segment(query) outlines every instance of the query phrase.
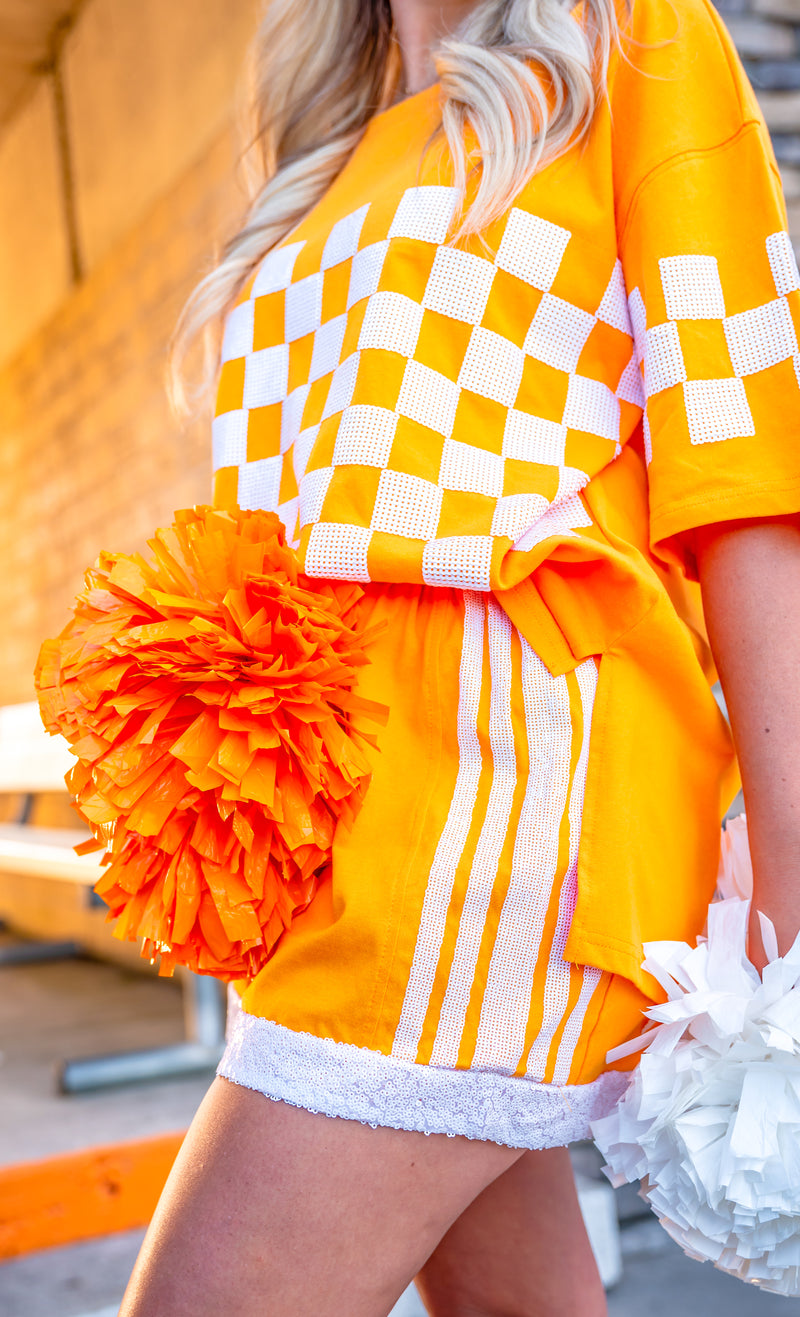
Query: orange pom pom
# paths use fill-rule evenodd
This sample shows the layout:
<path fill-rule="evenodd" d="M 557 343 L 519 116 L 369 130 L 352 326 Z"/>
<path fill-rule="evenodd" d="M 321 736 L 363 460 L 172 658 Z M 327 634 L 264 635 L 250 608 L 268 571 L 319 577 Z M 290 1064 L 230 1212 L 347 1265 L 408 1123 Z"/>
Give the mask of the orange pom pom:
<path fill-rule="evenodd" d="M 66 779 L 80 811 L 104 847 L 107 869 L 95 888 L 109 906 L 117 937 L 144 940 L 142 955 L 161 957 L 161 972 L 171 974 L 176 963 L 228 980 L 255 975 L 296 913 L 308 905 L 326 868 L 336 821 L 350 824 L 370 779 L 363 719 L 382 721 L 386 710 L 355 695 L 354 686 L 371 634 L 359 628 L 360 587 L 302 578 L 277 516 L 266 512 L 231 512 L 202 507 L 177 513 L 175 523 L 150 540 L 154 560 L 102 552 L 74 606 L 74 617 L 57 639 L 43 644 L 35 672 L 40 708 L 47 730 L 65 735 L 79 761 Z"/>

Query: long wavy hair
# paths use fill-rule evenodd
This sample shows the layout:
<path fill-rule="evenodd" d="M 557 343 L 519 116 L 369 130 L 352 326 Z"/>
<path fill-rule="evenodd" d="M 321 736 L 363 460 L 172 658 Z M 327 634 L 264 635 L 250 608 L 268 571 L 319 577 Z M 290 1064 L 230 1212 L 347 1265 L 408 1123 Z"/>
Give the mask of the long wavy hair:
<path fill-rule="evenodd" d="M 171 351 L 172 394 L 179 407 L 187 405 L 183 379 L 187 349 L 204 327 L 216 326 L 257 264 L 314 206 L 346 164 L 372 116 L 392 103 L 398 94 L 402 71 L 389 0 L 268 0 L 251 52 L 252 157 L 256 159 L 251 203 L 242 227 L 227 241 L 218 264 L 199 283 L 187 301 L 176 328 Z M 481 0 L 455 33 L 440 40 L 433 52 L 441 98 L 441 131 L 445 136 L 462 205 L 457 209 L 451 240 L 482 230 L 502 213 L 536 171 L 559 156 L 586 134 L 599 99 L 604 95 L 610 54 L 620 38 L 615 0 L 583 0 L 575 11 L 567 0 Z M 468 156 L 464 131 L 469 123 L 477 145 L 477 159 Z M 465 205 L 467 181 L 477 168 L 477 183 Z M 216 354 L 205 352 L 208 368 Z"/>

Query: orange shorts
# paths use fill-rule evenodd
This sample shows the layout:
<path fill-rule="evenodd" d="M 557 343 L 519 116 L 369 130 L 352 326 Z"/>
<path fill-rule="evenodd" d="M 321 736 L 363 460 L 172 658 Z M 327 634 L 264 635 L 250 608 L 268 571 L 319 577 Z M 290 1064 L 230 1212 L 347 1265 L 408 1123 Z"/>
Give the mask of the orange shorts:
<path fill-rule="evenodd" d="M 639 1029 L 646 1000 L 630 982 L 592 966 L 569 964 L 562 956 L 576 901 L 577 858 L 597 667 L 592 659 L 554 678 L 491 595 L 432 587 L 367 585 L 373 622 L 387 624 L 372 647 L 359 690 L 389 707 L 364 805 L 351 831 L 337 829 L 330 878 L 280 941 L 272 958 L 252 982 L 238 985 L 243 1010 L 236 1010 L 220 1072 L 225 1078 L 311 1110 L 381 1125 L 482 1138 L 520 1147 L 541 1148 L 587 1136 L 589 1120 L 608 1111 L 627 1082 L 624 1073 L 605 1065 L 606 1052 Z"/>

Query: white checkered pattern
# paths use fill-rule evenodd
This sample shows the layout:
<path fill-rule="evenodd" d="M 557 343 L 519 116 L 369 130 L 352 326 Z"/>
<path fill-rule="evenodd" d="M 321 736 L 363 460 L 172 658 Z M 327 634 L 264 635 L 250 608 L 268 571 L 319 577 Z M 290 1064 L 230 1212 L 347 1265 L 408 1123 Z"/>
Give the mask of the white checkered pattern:
<path fill-rule="evenodd" d="M 436 535 L 441 510 L 442 492 L 440 487 L 419 477 L 405 473 L 385 469 L 381 472 L 371 525 L 373 530 L 394 534 L 407 538 L 430 540 Z"/>
<path fill-rule="evenodd" d="M 388 463 L 398 419 L 396 413 L 387 409 L 370 405 L 355 405 L 345 409 L 338 429 L 333 454 L 333 465 L 353 464 L 384 468 Z"/>
<path fill-rule="evenodd" d="M 406 365 L 397 404 L 398 412 L 446 437 L 452 432 L 460 391 L 458 385 L 438 372 L 416 361 L 410 360 Z"/>
<path fill-rule="evenodd" d="M 502 450 L 504 457 L 546 465 L 559 466 L 564 462 L 567 433 L 567 426 L 516 410 L 510 409 L 507 415 Z"/>
<path fill-rule="evenodd" d="M 705 254 L 667 254 L 658 261 L 667 319 L 648 328 L 644 298 L 636 287 L 628 294 L 619 259 L 607 273 L 597 306 L 578 305 L 561 295 L 574 274 L 559 276 L 572 236 L 568 229 L 518 207 L 511 207 L 494 257 L 445 246 L 456 199 L 452 187 L 420 185 L 404 192 L 381 241 L 365 242 L 369 205 L 341 218 L 320 243 L 319 268 L 311 272 L 305 242 L 290 243 L 268 254 L 255 276 L 251 296 L 234 309 L 226 323 L 221 356 L 233 369 L 228 396 L 235 400 L 213 425 L 214 466 L 237 469 L 240 505 L 276 508 L 288 523 L 310 527 L 305 568 L 311 573 L 367 581 L 369 552 L 377 534 L 423 542 L 419 552 L 425 582 L 471 590 L 490 589 L 493 546 L 499 538 L 525 553 L 550 535 L 574 534 L 591 522 L 580 492 L 594 469 L 580 470 L 581 434 L 608 441 L 611 461 L 646 402 L 668 389 L 681 388 L 691 443 L 705 444 L 755 432 L 747 392 L 747 378 L 791 357 L 800 380 L 800 349 L 786 295 L 800 288 L 800 278 L 786 234 L 772 234 L 765 243 L 776 295 L 760 306 L 727 315 L 717 260 Z M 686 324 L 716 321 L 707 341 L 728 344 L 718 379 L 690 379 Z M 520 304 L 531 308 L 514 341 L 498 330 L 497 271 L 518 280 Z M 280 404 L 275 453 L 247 461 L 249 412 Z M 283 300 L 284 343 L 255 349 L 256 299 L 275 295 Z M 425 285 L 412 297 L 400 292 L 392 251 L 409 260 L 412 243 L 428 246 L 417 254 Z M 434 314 L 453 321 L 464 345 L 459 361 L 438 353 Z M 350 310 L 361 302 L 357 348 L 342 359 Z M 444 535 L 441 528 L 474 507 L 476 521 L 461 534 Z M 596 377 L 598 361 L 627 361 L 617 380 Z M 354 484 L 358 467 L 380 473 L 364 485 L 372 505 L 364 503 Z M 643 441 L 648 462 L 658 438 L 645 416 Z M 236 397 L 236 362 L 245 365 L 241 405 Z M 536 370 L 555 372 L 539 398 Z M 608 327 L 630 340 L 629 354 L 608 336 Z M 379 406 L 381 370 L 386 372 L 387 403 Z M 344 265 L 345 272 L 328 286 L 325 272 Z M 518 492 L 530 463 L 532 488 Z M 375 370 L 377 352 L 394 354 Z M 558 471 L 557 493 L 546 473 Z M 368 518 L 369 525 L 350 524 L 353 516 Z M 413 424 L 429 432 L 413 438 Z M 402 470 L 410 452 L 416 466 Z M 547 495 L 535 484 L 546 477 Z"/>
<path fill-rule="evenodd" d="M 510 211 L 496 257 L 496 265 L 544 292 L 548 292 L 552 287 L 568 243 L 572 235 L 568 230 L 514 206 Z"/>
<path fill-rule="evenodd" d="M 363 321 L 359 341 L 359 349 L 374 349 L 396 352 L 406 357 L 412 357 L 417 343 L 424 313 L 423 307 L 412 299 L 396 292 L 385 291 L 377 293 L 369 299 Z"/>
<path fill-rule="evenodd" d="M 496 269 L 490 261 L 456 248 L 439 247 L 427 284 L 422 304 L 426 308 L 473 325 L 479 324 L 485 311 Z"/>
<path fill-rule="evenodd" d="M 498 499 L 502 497 L 504 466 L 504 459 L 500 456 L 461 442 L 450 439 L 445 442 L 439 474 L 439 483 L 443 488 L 483 494 Z"/>
<path fill-rule="evenodd" d="M 407 189 L 397 208 L 389 230 L 389 238 L 407 238 L 438 244 L 445 242 L 457 199 L 456 188 L 443 186 L 427 186 Z"/>
<path fill-rule="evenodd" d="M 716 257 L 703 255 L 678 255 L 659 259 L 659 264 L 668 320 L 722 319 L 725 315 L 725 302 Z"/>
<path fill-rule="evenodd" d="M 596 317 L 560 298 L 547 293 L 542 298 L 528 330 L 524 344 L 524 351 L 529 355 L 557 369 L 570 373 L 576 371 L 581 353 L 596 322 Z"/>
<path fill-rule="evenodd" d="M 360 235 L 369 207 L 365 205 L 358 210 L 344 217 L 333 226 L 324 246 L 321 261 L 321 270 L 326 270 L 355 255 L 358 249 Z"/>
<path fill-rule="evenodd" d="M 322 322 L 322 301 L 323 277 L 320 271 L 288 286 L 285 293 L 285 332 L 287 344 L 318 330 Z"/>
<path fill-rule="evenodd" d="M 289 350 L 287 343 L 252 352 L 246 359 L 243 401 L 245 408 L 250 409 L 272 405 L 284 401 L 288 390 Z"/>
<path fill-rule="evenodd" d="M 725 315 L 725 303 L 716 258 L 708 256 L 673 256 L 660 259 L 659 265 L 668 321 L 644 329 L 644 306 L 638 288 L 628 298 L 637 344 L 641 345 L 645 395 L 649 398 L 675 385 L 682 384 L 689 436 L 693 445 L 755 435 L 755 427 L 743 379 L 798 355 L 798 340 L 786 295 L 800 287 L 796 264 L 787 233 L 779 232 L 766 238 L 766 249 L 777 296 L 766 303 L 732 315 Z M 708 379 L 689 380 L 680 335 L 680 321 L 715 320 L 723 327 L 731 373 Z M 645 428 L 645 450 L 648 463 L 652 457 L 652 436 L 649 421 Z M 626 370 L 618 388 L 618 396 L 625 398 L 630 381 Z"/>
<path fill-rule="evenodd" d="M 458 382 L 460 386 L 509 407 L 513 406 L 519 389 L 524 361 L 523 353 L 514 343 L 491 330 L 478 326 L 473 330 L 460 371 Z"/>

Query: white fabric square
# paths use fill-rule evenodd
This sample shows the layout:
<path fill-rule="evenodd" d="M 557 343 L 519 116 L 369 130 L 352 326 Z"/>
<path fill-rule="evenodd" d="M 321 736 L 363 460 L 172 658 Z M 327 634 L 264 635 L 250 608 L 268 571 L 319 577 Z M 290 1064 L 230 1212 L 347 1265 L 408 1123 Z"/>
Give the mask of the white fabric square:
<path fill-rule="evenodd" d="M 301 430 L 303 414 L 310 386 L 306 384 L 294 389 L 285 399 L 282 406 L 281 418 L 280 453 L 286 453 L 297 438 Z"/>
<path fill-rule="evenodd" d="M 621 262 L 617 259 L 608 284 L 596 314 L 596 318 L 606 324 L 632 336 L 632 329 L 627 294 Z"/>
<path fill-rule="evenodd" d="M 352 261 L 347 303 L 348 310 L 358 301 L 377 292 L 384 261 L 389 244 L 388 238 L 379 242 L 373 243 L 357 252 Z"/>
<path fill-rule="evenodd" d="M 430 482 L 410 474 L 383 469 L 380 476 L 371 523 L 372 530 L 394 534 L 408 538 L 429 539 L 435 535 L 439 520 L 442 500 L 442 489 Z"/>
<path fill-rule="evenodd" d="M 585 488 L 590 479 L 589 475 L 581 469 L 565 465 L 560 468 L 558 489 L 553 504 L 559 504 Z"/>
<path fill-rule="evenodd" d="M 219 414 L 212 422 L 212 461 L 214 470 L 229 466 L 237 466 L 246 461 L 247 449 L 248 411 L 243 408 Z"/>
<path fill-rule="evenodd" d="M 645 412 L 642 419 L 643 431 L 644 450 L 646 463 L 649 466 L 652 461 L 652 441 L 651 430 L 647 413 Z"/>
<path fill-rule="evenodd" d="M 362 324 L 359 340 L 359 349 L 378 349 L 397 352 L 406 357 L 412 357 L 417 343 L 424 313 L 422 306 L 410 298 L 395 292 L 383 291 L 375 294 L 369 299 Z"/>
<path fill-rule="evenodd" d="M 308 464 L 320 427 L 319 425 L 314 425 L 300 431 L 292 450 L 292 461 L 296 482 L 299 490 L 306 471 Z"/>
<path fill-rule="evenodd" d="M 755 430 L 743 381 L 738 378 L 689 381 L 683 385 L 690 441 L 694 444 L 716 442 L 735 437 L 754 436 Z"/>
<path fill-rule="evenodd" d="M 398 419 L 395 412 L 377 406 L 360 404 L 348 407 L 342 415 L 334 446 L 333 465 L 354 464 L 384 468 L 388 463 Z"/>
<path fill-rule="evenodd" d="M 417 361 L 411 360 L 406 365 L 397 403 L 397 412 L 447 437 L 452 431 L 460 392 L 459 386 L 441 374 Z"/>
<path fill-rule="evenodd" d="M 641 408 L 645 406 L 645 396 L 641 369 L 635 349 L 628 363 L 621 375 L 616 390 L 617 397 L 621 400 Z"/>
<path fill-rule="evenodd" d="M 298 526 L 299 498 L 295 497 L 278 506 L 278 515 L 284 527 L 287 541 L 290 547 L 296 549 L 299 543 L 297 532 Z"/>
<path fill-rule="evenodd" d="M 262 262 L 256 273 L 251 294 L 252 299 L 287 289 L 290 284 L 297 256 L 305 244 L 302 241 L 275 248 L 269 252 Z"/>
<path fill-rule="evenodd" d="M 565 461 L 566 426 L 543 418 L 516 410 L 510 409 L 507 414 L 504 432 L 502 450 L 504 457 L 547 465 L 560 465 Z"/>
<path fill-rule="evenodd" d="M 531 322 L 523 345 L 525 353 L 554 368 L 570 373 L 576 370 L 580 355 L 596 322 L 594 316 L 560 298 L 546 292 L 542 298 Z"/>
<path fill-rule="evenodd" d="M 359 364 L 360 354 L 356 351 L 348 356 L 335 370 L 328 393 L 323 411 L 323 420 L 350 406 L 355 386 Z"/>
<path fill-rule="evenodd" d="M 289 344 L 279 344 L 250 354 L 245 360 L 245 371 L 243 395 L 243 404 L 245 408 L 253 408 L 271 405 L 282 401 L 286 396 L 288 388 L 289 354 Z"/>
<path fill-rule="evenodd" d="M 344 338 L 347 325 L 347 314 L 342 314 L 326 322 L 318 329 L 315 335 L 309 374 L 309 382 L 312 382 L 335 370 L 339 363 Z"/>
<path fill-rule="evenodd" d="M 240 507 L 244 510 L 262 509 L 277 512 L 283 463 L 282 457 L 278 455 L 269 458 L 246 462 L 239 467 L 237 500 Z"/>
<path fill-rule="evenodd" d="M 592 526 L 592 521 L 579 495 L 575 494 L 559 502 L 554 502 L 537 522 L 516 541 L 514 548 L 520 551 L 528 551 L 551 536 L 573 536 L 577 528 Z"/>
<path fill-rule="evenodd" d="M 317 523 L 311 528 L 305 555 L 304 570 L 307 575 L 362 582 L 370 581 L 367 563 L 368 548 L 373 534 L 369 529 L 346 524 L 327 523 Z"/>
<path fill-rule="evenodd" d="M 285 295 L 285 332 L 287 342 L 292 342 L 318 329 L 322 319 L 323 274 L 317 272 L 289 286 Z"/>
<path fill-rule="evenodd" d="M 299 520 L 301 528 L 309 524 L 320 520 L 324 501 L 334 474 L 334 469 L 331 465 L 310 471 L 306 471 L 300 482 L 299 493 Z"/>
<path fill-rule="evenodd" d="M 456 188 L 438 185 L 427 185 L 407 189 L 400 201 L 389 229 L 389 238 L 404 237 L 437 244 L 445 242 L 456 202 Z"/>
<path fill-rule="evenodd" d="M 488 260 L 457 248 L 439 247 L 428 280 L 423 298 L 423 306 L 447 316 L 471 324 L 478 324 L 484 315 L 495 273 L 495 266 Z"/>
<path fill-rule="evenodd" d="M 491 330 L 479 326 L 474 328 L 460 369 L 458 383 L 463 387 L 507 406 L 512 406 L 516 399 L 523 371 L 524 357 L 522 350 L 509 340 Z"/>
<path fill-rule="evenodd" d="M 519 208 L 511 207 L 496 257 L 497 266 L 544 292 L 549 291 L 555 279 L 568 243 L 572 235 L 570 231 Z"/>
<path fill-rule="evenodd" d="M 361 230 L 369 208 L 369 202 L 356 211 L 342 218 L 334 224 L 325 243 L 321 259 L 321 267 L 323 271 L 355 255 L 358 246 Z"/>
<path fill-rule="evenodd" d="M 645 338 L 644 377 L 644 391 L 648 398 L 678 383 L 685 381 L 687 376 L 678 329 L 675 321 L 668 321 L 647 330 Z"/>
<path fill-rule="evenodd" d="M 717 258 L 709 255 L 678 255 L 659 259 L 659 265 L 668 319 L 722 319 L 725 315 L 724 296 L 719 274 Z"/>
<path fill-rule="evenodd" d="M 778 295 L 785 295 L 800 288 L 800 276 L 795 255 L 789 235 L 786 231 L 780 231 L 767 237 L 766 248 L 775 287 Z"/>
<path fill-rule="evenodd" d="M 549 506 L 548 500 L 542 494 L 527 493 L 505 496 L 499 499 L 494 511 L 491 529 L 492 535 L 509 537 L 513 542 L 531 528 L 547 510 Z"/>
<path fill-rule="evenodd" d="M 220 358 L 222 363 L 241 358 L 252 352 L 253 348 L 254 316 L 255 303 L 251 298 L 231 310 L 225 322 Z"/>
<path fill-rule="evenodd" d="M 481 590 L 486 591 L 490 590 L 493 536 L 455 536 L 433 540 L 424 546 L 422 564 L 423 580 L 426 584 L 465 590 Z"/>
<path fill-rule="evenodd" d="M 562 420 L 566 427 L 618 441 L 620 430 L 620 408 L 618 399 L 604 383 L 577 375 L 572 375 L 569 382 L 566 402 Z"/>
<path fill-rule="evenodd" d="M 504 468 L 504 458 L 470 444 L 447 438 L 444 445 L 438 481 L 442 488 L 477 493 L 497 498 L 502 496 Z"/>
<path fill-rule="evenodd" d="M 628 307 L 636 350 L 639 361 L 643 363 L 645 352 L 646 318 L 646 311 L 640 291 L 637 285 L 632 291 L 628 299 Z"/>
<path fill-rule="evenodd" d="M 788 303 L 782 296 L 770 302 L 726 318 L 724 322 L 724 329 L 733 369 L 736 375 L 742 376 L 756 373 L 791 357 L 798 351 L 797 337 Z"/>

